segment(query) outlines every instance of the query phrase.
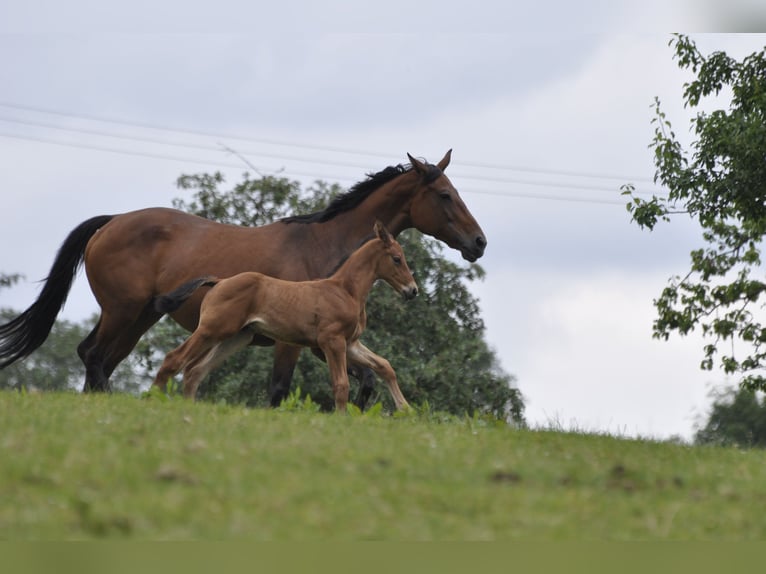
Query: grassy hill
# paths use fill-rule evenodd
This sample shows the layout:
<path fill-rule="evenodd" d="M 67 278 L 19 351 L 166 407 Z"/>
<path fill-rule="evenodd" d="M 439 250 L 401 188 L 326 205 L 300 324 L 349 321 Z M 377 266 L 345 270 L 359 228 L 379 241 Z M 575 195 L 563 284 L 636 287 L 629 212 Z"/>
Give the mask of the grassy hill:
<path fill-rule="evenodd" d="M 766 537 L 766 452 L 691 446 L 570 433 L 517 430 L 477 420 L 439 422 L 438 417 L 338 416 L 305 412 L 280 412 L 124 396 L 84 396 L 73 394 L 25 394 L 0 392 L 0 539 L 207 539 L 462 540 L 523 538 L 586 539 L 762 539 Z"/>

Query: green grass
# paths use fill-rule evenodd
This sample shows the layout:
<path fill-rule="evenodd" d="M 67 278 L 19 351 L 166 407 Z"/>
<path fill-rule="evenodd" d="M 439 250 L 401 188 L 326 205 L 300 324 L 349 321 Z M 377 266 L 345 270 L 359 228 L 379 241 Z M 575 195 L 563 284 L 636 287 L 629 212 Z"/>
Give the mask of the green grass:
<path fill-rule="evenodd" d="M 573 539 L 766 539 L 766 453 L 547 431 L 523 431 L 476 421 L 438 422 L 429 417 L 339 416 L 306 412 L 282 412 L 119 396 L 4 393 L 0 393 L 0 539 L 208 539 L 463 540 L 520 538 Z"/>

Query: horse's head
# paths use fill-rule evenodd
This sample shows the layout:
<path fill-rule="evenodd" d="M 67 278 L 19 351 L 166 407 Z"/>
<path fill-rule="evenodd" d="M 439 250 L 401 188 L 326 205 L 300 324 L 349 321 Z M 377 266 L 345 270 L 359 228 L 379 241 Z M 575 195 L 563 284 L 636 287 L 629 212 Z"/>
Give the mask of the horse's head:
<path fill-rule="evenodd" d="M 399 244 L 380 221 L 376 221 L 374 227 L 375 235 L 381 240 L 384 252 L 378 263 L 377 271 L 379 278 L 384 280 L 406 299 L 412 299 L 418 294 L 418 287 L 407 264 L 403 250 Z"/>
<path fill-rule="evenodd" d="M 420 161 L 408 154 L 413 170 L 421 178 L 413 198 L 410 209 L 410 217 L 413 227 L 444 242 L 451 247 L 460 251 L 464 259 L 473 262 L 483 255 L 487 242 L 484 233 L 466 206 L 455 188 L 444 172 L 450 161 L 451 150 L 434 166 Z"/>

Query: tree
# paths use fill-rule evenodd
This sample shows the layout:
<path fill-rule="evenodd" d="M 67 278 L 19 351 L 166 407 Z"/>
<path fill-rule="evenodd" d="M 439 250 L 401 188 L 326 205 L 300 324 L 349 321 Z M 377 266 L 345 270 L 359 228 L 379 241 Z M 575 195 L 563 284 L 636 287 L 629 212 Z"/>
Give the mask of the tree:
<path fill-rule="evenodd" d="M 653 326 L 654 337 L 667 340 L 672 331 L 684 335 L 699 327 L 709 341 L 704 347 L 703 369 L 711 370 L 717 361 L 727 374 L 739 374 L 744 388 L 765 389 L 766 327 L 757 304 L 766 288 L 761 268 L 761 249 L 766 226 L 766 50 L 754 53 L 738 62 L 720 50 L 705 57 L 688 37 L 676 34 L 670 42 L 680 68 L 691 70 L 697 77 L 684 85 L 684 105 L 698 112 L 691 122 L 691 131 L 696 138 L 687 150 L 683 149 L 657 99 L 655 103 L 655 135 L 650 147 L 654 150 L 655 180 L 668 190 L 666 198 L 655 196 L 648 200 L 635 197 L 633 185 L 624 186 L 624 193 L 630 196 L 628 207 L 633 219 L 640 227 L 651 229 L 660 221 L 670 221 L 673 216 L 684 214 L 701 225 L 704 245 L 692 251 L 690 268 L 684 276 L 673 277 L 656 300 L 657 317 Z M 707 112 L 702 109 L 711 97 L 731 92 L 729 108 Z"/>
<path fill-rule="evenodd" d="M 410 229 L 398 237 L 421 288 L 421 294 L 412 301 L 404 303 L 385 285 L 375 285 L 367 302 L 368 326 L 362 339 L 367 346 L 389 359 L 396 370 L 403 393 L 414 404 L 428 402 L 432 408 L 460 414 L 479 412 L 523 422 L 523 402 L 519 391 L 512 386 L 514 379 L 502 371 L 494 354 L 484 340 L 484 326 L 479 314 L 478 302 L 467 289 L 465 283 L 483 277 L 484 271 L 476 264 L 461 266 L 442 258 L 442 244 Z M 278 177 L 246 178 L 227 192 L 219 189 L 225 182 L 221 173 L 183 176 L 177 181 L 180 188 L 194 191 L 193 201 L 174 200 L 174 207 L 222 222 L 243 225 L 261 225 L 292 213 L 306 213 L 322 209 L 342 188 L 319 181 L 304 191 L 297 182 Z M 270 350 L 256 349 L 237 354 L 212 373 L 199 389 L 203 398 L 256 405 L 268 405 L 268 387 L 271 376 L 272 354 Z M 189 334 L 170 321 L 162 320 L 137 346 L 139 362 L 147 375 L 153 376 L 165 352 L 178 345 Z M 297 387 L 328 411 L 334 407 L 326 366 L 310 353 L 303 352 L 297 365 L 292 386 Z M 377 396 L 391 409 L 387 391 Z"/>
<path fill-rule="evenodd" d="M 0 288 L 7 287 L 11 286 L 17 282 L 21 277 L 19 274 L 7 275 L 3 273 L 0 273 Z"/>
<path fill-rule="evenodd" d="M 700 444 L 713 444 L 725 446 L 737 446 L 743 448 L 766 447 L 766 400 L 759 396 L 757 392 L 747 389 L 741 388 L 735 390 L 731 388 L 716 394 L 708 419 L 704 427 L 700 428 L 695 435 L 695 443 Z"/>

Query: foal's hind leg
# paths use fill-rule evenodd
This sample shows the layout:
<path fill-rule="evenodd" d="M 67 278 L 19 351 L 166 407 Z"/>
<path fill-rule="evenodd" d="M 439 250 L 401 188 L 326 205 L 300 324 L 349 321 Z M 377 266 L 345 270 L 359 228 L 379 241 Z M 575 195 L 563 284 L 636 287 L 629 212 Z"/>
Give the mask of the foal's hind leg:
<path fill-rule="evenodd" d="M 252 339 L 252 333 L 245 329 L 235 335 L 213 345 L 205 354 L 195 353 L 196 359 L 188 362 L 184 368 L 183 381 L 185 397 L 194 399 L 199 385 L 212 370 L 216 368 L 228 358 L 238 351 L 248 346 Z"/>
<path fill-rule="evenodd" d="M 167 353 L 155 377 L 153 384 L 158 387 L 164 392 L 167 386 L 168 380 L 183 370 L 189 369 L 193 365 L 202 361 L 215 345 L 217 341 L 204 331 L 198 329 L 178 347 Z M 194 397 L 193 393 L 187 394 L 187 381 L 185 377 L 184 384 L 184 395 Z"/>
<path fill-rule="evenodd" d="M 215 368 L 231 355 L 247 346 L 252 339 L 252 333 L 245 330 L 223 340 L 203 329 L 199 329 L 178 347 L 167 354 L 156 376 L 153 384 L 165 391 L 168 379 L 183 370 L 183 390 L 185 398 L 194 399 L 199 385 L 211 370 Z"/>
<path fill-rule="evenodd" d="M 379 356 L 367 348 L 358 341 L 356 341 L 349 346 L 347 351 L 348 361 L 371 369 L 386 382 L 391 396 L 395 403 L 397 410 L 401 410 L 410 407 L 402 394 L 398 384 L 396 374 L 394 370 L 386 359 Z"/>

